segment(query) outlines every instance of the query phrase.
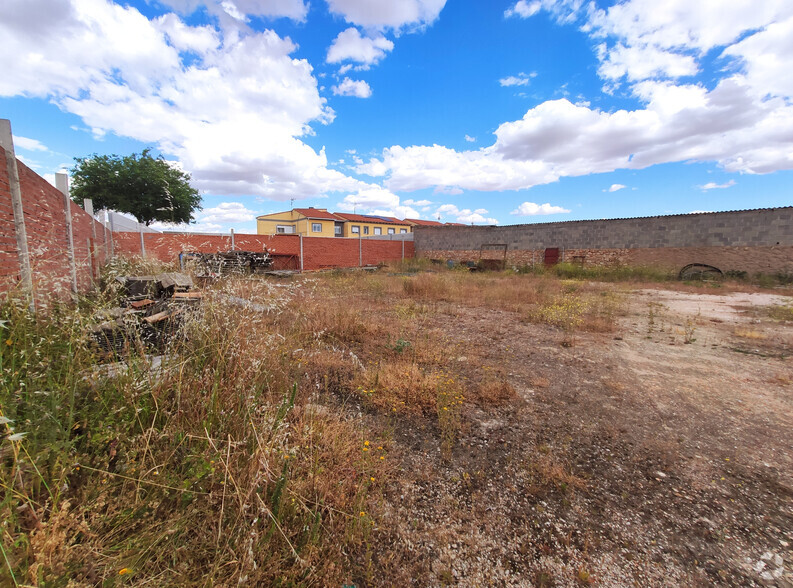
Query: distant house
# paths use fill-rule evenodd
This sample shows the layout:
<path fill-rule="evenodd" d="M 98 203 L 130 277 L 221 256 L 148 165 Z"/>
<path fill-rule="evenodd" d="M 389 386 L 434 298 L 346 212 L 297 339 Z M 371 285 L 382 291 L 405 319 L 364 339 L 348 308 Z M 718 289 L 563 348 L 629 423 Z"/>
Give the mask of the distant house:
<path fill-rule="evenodd" d="M 322 208 L 308 208 L 295 208 L 289 211 L 267 214 L 257 217 L 257 233 L 270 235 L 275 234 L 299 234 L 305 236 L 332 237 L 343 237 L 344 220 Z"/>
<path fill-rule="evenodd" d="M 330 213 L 327 209 L 308 207 L 310 208 L 297 208 L 287 211 L 257 216 L 257 234 L 297 234 L 305 236 L 334 237 L 364 237 L 393 234 L 408 234 L 417 223 L 381 215 L 364 215 L 344 213 Z"/>
<path fill-rule="evenodd" d="M 362 237 L 393 234 L 403 234 L 412 232 L 412 226 L 410 223 L 391 217 L 376 215 L 363 215 L 343 213 L 335 213 L 336 216 L 344 220 L 343 237 Z"/>

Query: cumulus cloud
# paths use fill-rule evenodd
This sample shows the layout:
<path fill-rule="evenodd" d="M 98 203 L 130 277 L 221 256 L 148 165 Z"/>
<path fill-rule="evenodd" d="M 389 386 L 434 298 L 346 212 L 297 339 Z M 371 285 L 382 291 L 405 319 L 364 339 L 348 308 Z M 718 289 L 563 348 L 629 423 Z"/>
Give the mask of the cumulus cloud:
<path fill-rule="evenodd" d="M 517 17 L 524 18 L 528 18 L 539 12 L 542 7 L 542 3 L 538 1 L 527 2 L 526 0 L 520 0 L 506 10 L 504 14 L 506 18 Z"/>
<path fill-rule="evenodd" d="M 482 208 L 474 210 L 468 209 L 459 209 L 456 205 L 450 204 L 445 204 L 438 207 L 436 211 L 436 215 L 444 217 L 453 217 L 455 222 L 467 224 L 484 224 L 493 225 L 498 224 L 498 220 L 494 218 L 482 216 L 489 212 Z"/>
<path fill-rule="evenodd" d="M 250 210 L 243 204 L 239 202 L 224 202 L 215 207 L 203 209 L 200 215 L 199 220 L 210 223 L 222 223 L 226 224 L 248 222 L 254 220 L 256 216 L 255 211 Z"/>
<path fill-rule="evenodd" d="M 48 152 L 49 150 L 46 146 L 37 140 L 15 135 L 13 135 L 13 141 L 15 149 L 17 148 L 29 151 L 37 151 Z"/>
<path fill-rule="evenodd" d="M 332 91 L 335 95 L 348 96 L 352 96 L 360 98 L 367 98 L 371 96 L 372 92 L 371 88 L 366 81 L 360 80 L 353 80 L 349 78 L 345 78 L 340 84 L 333 86 Z"/>
<path fill-rule="evenodd" d="M 331 12 L 342 16 L 347 22 L 371 29 L 384 29 L 388 28 L 398 31 L 404 28 L 419 28 L 432 24 L 438 17 L 447 0 L 326 0 Z"/>
<path fill-rule="evenodd" d="M 327 63 L 339 63 L 345 61 L 352 61 L 367 65 L 373 65 L 380 61 L 388 52 L 393 51 L 394 43 L 381 35 L 374 38 L 362 37 L 356 28 L 351 27 L 341 32 L 334 40 L 329 48 L 326 59 Z"/>
<path fill-rule="evenodd" d="M 417 200 L 408 199 L 403 201 L 403 205 L 411 206 L 424 207 L 433 204 L 433 202 L 425 199 Z"/>
<path fill-rule="evenodd" d="M 0 3 L 0 33 L 6 50 L 0 53 L 0 96 L 46 97 L 65 111 L 79 116 L 96 137 L 110 132 L 156 146 L 163 152 L 173 156 L 192 174 L 194 185 L 202 191 L 228 195 L 254 195 L 277 200 L 320 196 L 335 192 L 355 192 L 372 186 L 329 168 L 325 152 L 312 149 L 301 138 L 313 133 L 311 124 L 329 124 L 335 115 L 321 96 L 309 62 L 292 57 L 296 46 L 270 29 L 259 32 L 230 25 L 224 27 L 192 26 L 171 13 L 150 20 L 134 8 L 102 0 L 76 0 L 55 3 L 45 11 L 38 1 L 10 0 Z M 236 0 L 235 6 L 247 15 L 290 10 L 303 3 Z M 181 3 L 187 13 L 199 4 Z M 356 89 L 359 94 L 366 91 L 360 84 Z M 49 34 L 57 26 L 58 36 Z"/>
<path fill-rule="evenodd" d="M 308 11 L 308 4 L 302 0 L 159 0 L 162 4 L 171 8 L 182 14 L 188 15 L 193 13 L 200 7 L 205 7 L 209 13 L 214 15 L 227 14 L 236 20 L 245 21 L 248 15 L 274 18 L 275 17 L 284 17 L 299 21 L 304 21 Z"/>
<path fill-rule="evenodd" d="M 707 191 L 713 189 L 725 189 L 733 186 L 736 184 L 735 180 L 730 180 L 724 183 L 720 184 L 713 182 L 709 182 L 698 187 L 703 191 Z"/>
<path fill-rule="evenodd" d="M 452 188 L 492 191 L 525 189 L 565 177 L 607 172 L 619 169 L 639 169 L 661 163 L 685 161 L 715 162 L 729 172 L 766 173 L 793 168 L 793 78 L 787 70 L 793 56 L 793 4 L 782 0 L 770 0 L 765 3 L 671 0 L 661 8 L 652 0 L 628 0 L 602 10 L 580 0 L 519 1 L 510 7 L 504 16 L 527 18 L 544 9 L 560 23 L 579 22 L 581 30 L 596 41 L 596 56 L 600 62 L 598 73 L 607 84 L 629 83 L 631 93 L 642 106 L 606 112 L 584 102 L 574 103 L 566 99 L 546 101 L 528 110 L 520 120 L 506 121 L 497 127 L 495 143 L 478 150 L 456 150 L 440 145 L 391 146 L 356 171 L 381 178 L 391 190 L 406 191 L 432 187 L 441 192 Z M 696 74 L 706 53 L 723 46 L 721 57 L 729 61 L 713 84 L 681 83 L 679 79 Z M 528 76 L 501 79 L 501 83 L 518 85 L 528 81 Z"/>
<path fill-rule="evenodd" d="M 414 203 L 410 200 L 400 203 L 399 197 L 388 190 L 380 187 L 374 186 L 360 190 L 356 193 L 347 195 L 342 201 L 337 204 L 337 209 L 342 212 L 355 212 L 359 214 L 377 214 L 401 218 L 418 217 L 419 213 L 412 207 Z"/>
<path fill-rule="evenodd" d="M 470 136 L 466 134 L 464 137 L 466 142 L 476 142 L 476 137 Z"/>
<path fill-rule="evenodd" d="M 620 184 L 615 183 L 610 186 L 607 191 L 611 193 L 621 190 L 626 188 L 627 186 Z"/>
<path fill-rule="evenodd" d="M 571 211 L 558 206 L 549 205 L 551 203 L 546 203 L 539 205 L 532 202 L 524 202 L 518 206 L 518 208 L 510 212 L 511 215 L 527 216 L 548 215 L 553 214 L 569 213 Z"/>
<path fill-rule="evenodd" d="M 499 82 L 502 87 L 523 86 L 527 86 L 532 78 L 536 76 L 534 73 L 530 74 L 526 74 L 522 72 L 515 76 L 510 76 L 503 78 L 499 79 Z"/>

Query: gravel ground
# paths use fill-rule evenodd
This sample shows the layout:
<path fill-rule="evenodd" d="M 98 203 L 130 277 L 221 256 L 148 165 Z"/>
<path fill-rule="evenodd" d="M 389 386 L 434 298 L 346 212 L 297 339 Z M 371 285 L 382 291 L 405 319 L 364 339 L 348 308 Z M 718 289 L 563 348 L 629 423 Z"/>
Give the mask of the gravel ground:
<path fill-rule="evenodd" d="M 793 586 L 793 363 L 793 324 L 768 319 L 761 308 L 770 304 L 790 304 L 791 298 L 742 293 L 715 295 L 646 289 L 624 294 L 626 309 L 615 332 L 577 334 L 574 347 L 562 348 L 558 330 L 529 323 L 509 311 L 442 306 L 426 328 L 440 332 L 459 355 L 455 370 L 472 385 L 493 372 L 506 379 L 517 394 L 497 404 L 473 396 L 465 400 L 460 431 L 450 459 L 441 458 L 436 421 L 428 415 L 390 422 L 401 471 L 382 507 L 381 526 L 372 535 L 373 583 L 378 585 L 545 586 Z"/>

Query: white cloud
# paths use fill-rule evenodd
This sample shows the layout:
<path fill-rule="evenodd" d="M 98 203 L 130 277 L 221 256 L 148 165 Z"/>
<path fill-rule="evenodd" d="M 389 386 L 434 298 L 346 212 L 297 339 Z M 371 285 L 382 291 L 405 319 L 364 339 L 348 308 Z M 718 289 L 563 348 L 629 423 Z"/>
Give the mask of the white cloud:
<path fill-rule="evenodd" d="M 514 5 L 506 10 L 504 14 L 506 18 L 514 17 L 529 18 L 538 12 L 542 7 L 542 3 L 538 1 L 527 2 L 526 0 L 520 0 Z"/>
<path fill-rule="evenodd" d="M 441 188 L 440 192 L 463 189 L 487 191 L 514 190 L 557 180 L 559 176 L 543 162 L 508 160 L 491 148 L 459 152 L 442 145 L 405 147 L 395 146 L 383 150 L 382 159 L 375 159 L 357 168 L 357 172 L 372 175 L 386 176 L 385 185 L 393 191 L 412 191 L 429 187 Z"/>
<path fill-rule="evenodd" d="M 456 205 L 450 204 L 444 204 L 437 208 L 436 212 L 436 216 L 440 215 L 444 217 L 454 217 L 455 222 L 469 224 L 486 224 L 493 225 L 498 224 L 498 220 L 491 217 L 484 217 L 483 215 L 489 212 L 485 209 L 478 209 L 473 211 L 469 209 L 459 209 Z"/>
<path fill-rule="evenodd" d="M 425 199 L 416 201 L 411 199 L 402 201 L 404 205 L 411 206 L 424 207 L 433 204 L 433 202 Z"/>
<path fill-rule="evenodd" d="M 546 215 L 554 214 L 569 213 L 570 210 L 557 206 L 550 205 L 548 202 L 540 205 L 532 202 L 524 202 L 518 206 L 518 208 L 509 213 L 513 215 L 527 216 Z"/>
<path fill-rule="evenodd" d="M 788 29 L 779 22 L 793 15 L 793 5 L 786 0 L 769 0 L 765 2 L 704 0 L 693 2 L 689 0 L 669 0 L 660 5 L 653 0 L 629 0 L 602 10 L 588 8 L 584 12 L 588 20 L 584 28 L 597 37 L 607 39 L 599 46 L 598 55 L 601 60 L 600 74 L 605 78 L 615 80 L 625 76 L 630 82 L 659 77 L 674 78 L 693 75 L 698 69 L 697 60 L 713 48 L 729 46 L 747 33 L 751 34 L 733 50 L 727 49 L 725 55 L 743 56 L 744 51 L 752 54 L 758 45 L 764 45 L 755 37 L 785 35 Z M 766 27 L 778 27 L 778 31 L 767 31 Z M 763 60 L 752 59 L 753 64 Z M 750 57 L 760 57 L 759 53 Z"/>
<path fill-rule="evenodd" d="M 502 87 L 523 86 L 527 86 L 529 83 L 531 78 L 536 77 L 536 73 L 526 74 L 522 72 L 515 76 L 510 76 L 503 78 L 499 79 L 499 82 Z"/>
<path fill-rule="evenodd" d="M 626 188 L 627 186 L 620 184 L 614 183 L 616 184 L 612 184 L 608 189 L 608 192 L 612 193 Z"/>
<path fill-rule="evenodd" d="M 340 84 L 333 86 L 332 90 L 335 95 L 348 96 L 352 96 L 360 98 L 367 98 L 371 96 L 372 92 L 371 88 L 366 81 L 360 80 L 352 80 L 349 78 L 345 78 Z"/>
<path fill-rule="evenodd" d="M 244 204 L 237 202 L 224 202 L 215 207 L 203 209 L 198 217 L 198 220 L 207 223 L 221 223 L 226 224 L 247 222 L 255 220 L 256 212 L 248 209 Z"/>
<path fill-rule="evenodd" d="M 736 184 L 735 180 L 730 180 L 722 184 L 719 184 L 715 182 L 709 182 L 698 187 L 703 191 L 707 191 L 713 189 L 725 189 L 733 186 Z"/>
<path fill-rule="evenodd" d="M 651 46 L 626 46 L 619 43 L 614 47 L 607 51 L 604 45 L 602 52 L 605 58 L 602 62 L 598 70 L 600 76 L 607 79 L 616 80 L 625 77 L 632 82 L 661 76 L 673 78 L 696 75 L 698 67 L 693 56 L 681 54 Z"/>
<path fill-rule="evenodd" d="M 470 136 L 466 134 L 465 137 L 464 136 L 466 142 L 476 142 L 476 137 Z"/>
<path fill-rule="evenodd" d="M 388 52 L 393 51 L 394 43 L 381 35 L 374 38 L 362 37 L 356 28 L 351 27 L 340 33 L 333 41 L 328 50 L 326 59 L 327 63 L 339 63 L 345 61 L 352 61 L 363 64 L 370 65 L 375 64 L 381 60 Z"/>
<path fill-rule="evenodd" d="M 409 200 L 401 203 L 398 196 L 383 188 L 373 186 L 359 190 L 353 194 L 348 194 L 342 201 L 337 204 L 337 209 L 342 212 L 355 212 L 359 214 L 377 214 L 401 218 L 412 217 L 418 217 L 419 213 L 412 207 L 415 203 Z"/>
<path fill-rule="evenodd" d="M 302 0 L 159 0 L 163 5 L 168 6 L 182 14 L 191 14 L 201 6 L 205 6 L 209 13 L 215 16 L 226 14 L 237 20 L 246 20 L 246 15 L 268 17 L 284 17 L 299 21 L 304 21 L 308 10 L 308 4 Z"/>
<path fill-rule="evenodd" d="M 403 28 L 419 28 L 432 24 L 438 17 L 447 0 L 326 0 L 331 12 L 341 15 L 347 22 L 359 25 L 365 28 L 380 29 L 390 28 L 397 31 Z"/>
<path fill-rule="evenodd" d="M 644 108 L 608 112 L 583 104 L 574 104 L 566 99 L 546 101 L 527 111 L 522 119 L 503 123 L 496 130 L 496 141 L 492 146 L 477 150 L 458 151 L 442 146 L 393 146 L 383 150 L 381 158 L 372 160 L 357 171 L 378 173 L 392 191 L 408 191 L 431 187 L 451 187 L 487 191 L 516 190 L 554 181 L 563 176 L 577 176 L 623 169 L 641 169 L 655 164 L 684 161 L 715 161 L 729 172 L 764 173 L 793 168 L 793 106 L 788 99 L 763 97 L 739 74 L 722 80 L 711 91 L 698 85 L 677 86 L 670 82 L 645 81 L 635 87 L 635 95 L 647 103 Z"/>
<path fill-rule="evenodd" d="M 14 147 L 17 148 L 29 151 L 39 151 L 48 152 L 49 150 L 46 146 L 37 140 L 15 135 L 13 135 L 13 139 Z"/>
<path fill-rule="evenodd" d="M 317 152 L 301 140 L 304 135 L 313 133 L 311 124 L 329 124 L 335 115 L 321 96 L 309 62 L 292 57 L 296 46 L 271 30 L 256 32 L 227 22 L 222 28 L 188 25 L 172 13 L 150 20 L 132 7 L 118 5 L 105 0 L 74 0 L 54 3 L 46 10 L 27 0 L 0 1 L 0 33 L 5 49 L 0 55 L 0 95 L 49 98 L 61 109 L 81 117 L 94 136 L 112 133 L 155 145 L 163 152 L 176 157 L 193 176 L 193 183 L 199 190 L 228 195 L 255 195 L 277 200 L 322 196 L 330 192 L 352 192 L 372 186 L 329 168 L 324 151 Z M 290 9 L 303 3 L 236 0 L 237 8 L 248 15 Z M 181 5 L 186 12 L 199 5 L 186 2 Z"/>

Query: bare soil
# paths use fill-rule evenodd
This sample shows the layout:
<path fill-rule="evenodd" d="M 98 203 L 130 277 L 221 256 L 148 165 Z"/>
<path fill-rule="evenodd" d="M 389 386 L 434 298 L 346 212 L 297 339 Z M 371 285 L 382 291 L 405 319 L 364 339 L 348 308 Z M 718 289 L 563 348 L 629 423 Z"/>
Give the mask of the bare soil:
<path fill-rule="evenodd" d="M 503 378 L 517 393 L 496 403 L 469 394 L 464 403 L 460 430 L 449 460 L 440 455 L 438 422 L 429 415 L 387 420 L 380 412 L 363 410 L 371 425 L 390 428 L 400 472 L 386 494 L 370 546 L 370 574 L 358 585 L 565 586 L 587 585 L 614 586 L 793 586 L 793 324 L 769 319 L 761 310 L 768 304 L 790 304 L 791 298 L 756 293 L 706 294 L 646 289 L 622 293 L 627 310 L 614 333 L 577 333 L 573 347 L 562 347 L 560 331 L 506 311 L 439 303 L 426 328 L 437 333 L 456 357 L 454 369 L 472 390 L 485 377 Z"/>

